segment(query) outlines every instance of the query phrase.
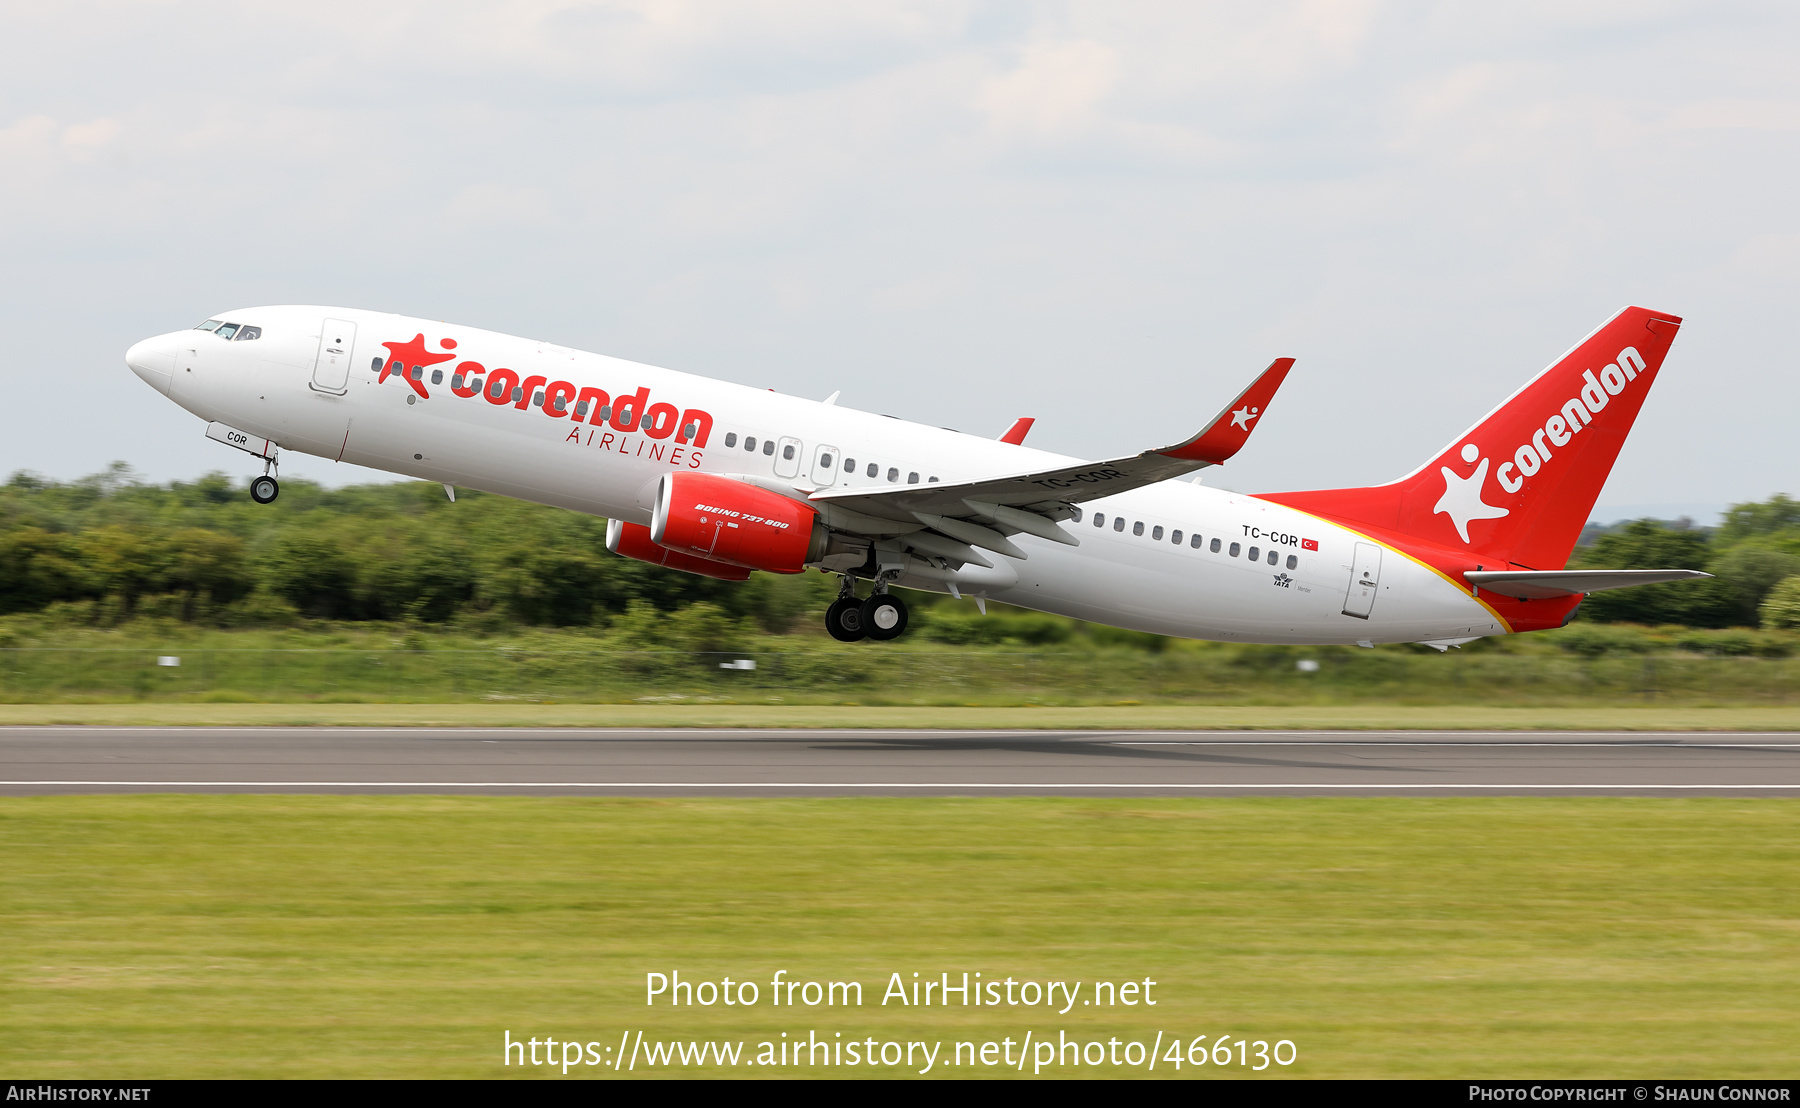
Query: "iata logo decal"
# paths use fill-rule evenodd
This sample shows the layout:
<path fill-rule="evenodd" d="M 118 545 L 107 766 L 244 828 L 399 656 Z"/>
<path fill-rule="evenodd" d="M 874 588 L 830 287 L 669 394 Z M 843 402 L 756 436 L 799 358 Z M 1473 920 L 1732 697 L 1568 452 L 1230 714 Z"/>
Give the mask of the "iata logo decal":
<path fill-rule="evenodd" d="M 604 389 L 523 373 L 504 367 L 489 369 L 478 361 L 463 360 L 450 371 L 450 393 L 465 400 L 479 396 L 495 407 L 511 407 L 522 412 L 536 408 L 549 418 L 589 424 L 585 437 L 578 425 L 564 441 L 646 459 L 698 467 L 698 450 L 706 446 L 714 422 L 710 413 L 699 409 L 682 409 L 668 402 L 652 402 L 650 388 L 641 386 L 632 393 L 613 394 Z M 446 369 L 438 367 L 457 358 L 457 341 L 448 337 L 437 340 L 435 352 L 421 332 L 408 341 L 380 343 L 390 352 L 387 359 L 376 358 L 380 384 L 397 375 L 416 393 L 407 403 L 431 398 L 426 386 L 443 384 Z"/>
<path fill-rule="evenodd" d="M 1530 433 L 1530 440 L 1517 448 L 1511 460 L 1502 462 L 1494 472 L 1496 481 L 1507 495 L 1521 492 L 1527 479 L 1549 466 L 1558 451 L 1595 420 L 1613 396 L 1619 396 L 1647 365 L 1636 348 L 1626 347 L 1597 374 L 1591 369 L 1584 371 L 1581 389 Z M 1491 462 L 1472 441 L 1463 445 L 1459 454 L 1465 464 L 1481 463 L 1468 478 L 1459 477 L 1448 465 L 1439 467 L 1446 487 L 1432 514 L 1447 514 L 1464 544 L 1472 543 L 1467 527 L 1471 521 L 1502 518 L 1510 514 L 1510 509 L 1486 503 L 1481 497 Z"/>

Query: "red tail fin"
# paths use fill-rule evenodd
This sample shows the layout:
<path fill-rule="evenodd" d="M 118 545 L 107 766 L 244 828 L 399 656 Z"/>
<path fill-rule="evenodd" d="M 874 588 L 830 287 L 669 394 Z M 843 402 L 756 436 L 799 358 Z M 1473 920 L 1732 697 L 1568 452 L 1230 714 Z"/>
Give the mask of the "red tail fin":
<path fill-rule="evenodd" d="M 1678 317 L 1628 306 L 1419 469 L 1391 484 L 1366 488 L 1279 493 L 1262 497 L 1320 516 L 1399 532 L 1440 548 L 1480 556 L 1489 566 L 1507 563 L 1534 569 L 1563 568 L 1681 323 Z"/>

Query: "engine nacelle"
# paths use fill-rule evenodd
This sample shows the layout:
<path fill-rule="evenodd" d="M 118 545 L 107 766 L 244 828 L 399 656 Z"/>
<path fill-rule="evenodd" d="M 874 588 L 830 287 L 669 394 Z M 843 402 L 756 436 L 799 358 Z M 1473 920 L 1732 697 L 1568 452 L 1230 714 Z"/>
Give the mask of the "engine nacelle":
<path fill-rule="evenodd" d="M 743 581 L 748 579 L 750 571 L 742 567 L 711 561 L 665 548 L 652 541 L 650 529 L 642 525 L 612 519 L 607 522 L 606 547 L 617 554 L 663 566 L 727 581 Z"/>
<path fill-rule="evenodd" d="M 745 482 L 698 472 L 665 473 L 658 486 L 649 537 L 660 546 L 717 562 L 780 573 L 801 573 L 806 563 L 823 556 L 827 532 L 813 507 Z"/>

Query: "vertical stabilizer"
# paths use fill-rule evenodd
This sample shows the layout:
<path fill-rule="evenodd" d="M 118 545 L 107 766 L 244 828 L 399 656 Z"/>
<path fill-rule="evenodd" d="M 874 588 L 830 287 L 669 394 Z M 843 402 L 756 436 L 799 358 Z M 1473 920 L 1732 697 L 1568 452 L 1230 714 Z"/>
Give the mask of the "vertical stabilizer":
<path fill-rule="evenodd" d="M 1263 498 L 1328 518 L 1399 533 L 1441 549 L 1467 553 L 1492 566 L 1505 563 L 1533 569 L 1563 568 L 1679 328 L 1679 317 L 1628 306 L 1413 473 L 1390 484 L 1365 488 L 1266 494 Z"/>

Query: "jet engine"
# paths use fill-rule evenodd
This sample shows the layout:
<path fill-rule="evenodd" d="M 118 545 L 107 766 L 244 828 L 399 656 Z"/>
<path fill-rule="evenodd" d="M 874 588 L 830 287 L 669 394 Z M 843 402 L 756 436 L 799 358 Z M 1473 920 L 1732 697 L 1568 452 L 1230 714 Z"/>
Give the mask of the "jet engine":
<path fill-rule="evenodd" d="M 824 554 L 827 532 L 815 509 L 788 497 L 736 480 L 702 472 L 665 473 L 658 485 L 649 537 L 657 544 L 679 552 L 721 563 L 793 575 Z"/>
<path fill-rule="evenodd" d="M 609 550 L 617 554 L 663 566 L 727 581 L 742 581 L 748 579 L 750 571 L 739 566 L 710 561 L 660 546 L 651 540 L 649 527 L 612 518 L 607 522 L 606 545 Z"/>

